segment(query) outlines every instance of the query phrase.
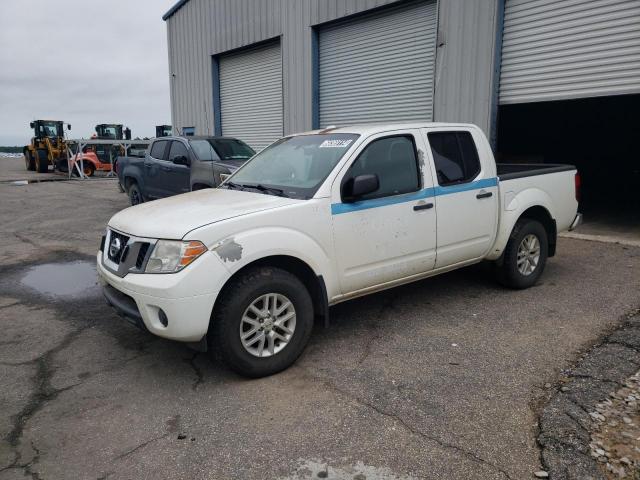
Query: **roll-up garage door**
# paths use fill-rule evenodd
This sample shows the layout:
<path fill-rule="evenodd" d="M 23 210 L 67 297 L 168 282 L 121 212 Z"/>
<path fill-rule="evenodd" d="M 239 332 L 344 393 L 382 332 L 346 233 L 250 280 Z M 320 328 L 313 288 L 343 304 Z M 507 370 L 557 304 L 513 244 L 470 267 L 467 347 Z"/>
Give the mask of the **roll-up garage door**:
<path fill-rule="evenodd" d="M 624 94 L 640 92 L 640 0 L 506 0 L 505 11 L 500 86 L 500 103 L 506 104 Z"/>
<path fill-rule="evenodd" d="M 416 2 L 323 27 L 319 31 L 319 112 L 320 126 L 378 122 L 431 121 L 432 115 L 436 36 L 436 2 Z"/>
<path fill-rule="evenodd" d="M 261 149 L 283 135 L 283 105 L 281 52 L 279 43 L 221 56 L 219 60 L 221 121 L 223 135 L 239 138 L 257 150 Z"/>

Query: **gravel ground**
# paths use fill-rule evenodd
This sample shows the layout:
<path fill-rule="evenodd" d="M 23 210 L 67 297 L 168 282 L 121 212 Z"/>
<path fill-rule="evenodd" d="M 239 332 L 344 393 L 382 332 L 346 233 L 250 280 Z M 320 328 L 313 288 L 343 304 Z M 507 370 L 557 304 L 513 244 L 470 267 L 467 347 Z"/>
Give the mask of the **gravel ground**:
<path fill-rule="evenodd" d="M 527 479 L 543 468 L 537 439 L 539 413 L 550 389 L 583 350 L 619 323 L 620 316 L 637 308 L 640 302 L 640 248 L 562 238 L 538 286 L 524 291 L 507 291 L 494 283 L 484 265 L 469 268 L 335 306 L 330 329 L 316 328 L 307 351 L 291 369 L 269 378 L 248 381 L 183 346 L 141 333 L 123 322 L 106 306 L 93 280 L 61 293 L 72 267 L 91 272 L 99 239 L 110 216 L 128 204 L 112 180 L 39 183 L 20 186 L 0 183 L 0 385 L 0 480 L 29 477 L 44 479 L 74 478 L 303 479 L 319 478 L 370 479 Z M 52 268 L 59 273 L 45 275 L 53 284 L 45 288 L 30 281 Z M 0 179 L 14 175 L 3 171 L 9 160 L 0 161 Z"/>
<path fill-rule="evenodd" d="M 640 371 L 624 381 L 624 387 L 610 394 L 610 398 L 596 405 L 596 411 L 590 413 L 594 420 L 592 430 L 590 447 L 592 456 L 600 462 L 603 472 L 608 479 L 631 478 L 640 480 L 640 410 L 638 406 L 640 399 Z"/>

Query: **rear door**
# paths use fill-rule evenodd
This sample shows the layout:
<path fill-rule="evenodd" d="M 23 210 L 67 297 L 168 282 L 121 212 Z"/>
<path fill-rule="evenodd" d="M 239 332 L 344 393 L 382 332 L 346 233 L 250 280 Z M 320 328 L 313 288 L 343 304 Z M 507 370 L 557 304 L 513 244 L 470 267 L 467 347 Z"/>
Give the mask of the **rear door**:
<path fill-rule="evenodd" d="M 163 169 L 162 180 L 163 194 L 166 196 L 182 193 L 190 191 L 190 165 L 183 165 L 174 163 L 176 157 L 184 157 L 190 161 L 190 156 L 187 148 L 184 143 L 178 140 L 173 140 L 169 150 L 167 165 Z"/>
<path fill-rule="evenodd" d="M 497 179 L 491 153 L 479 132 L 472 129 L 461 128 L 456 130 L 448 129 L 423 129 L 423 133 L 428 143 L 436 184 L 434 190 L 437 213 L 437 248 L 436 269 L 459 263 L 484 257 L 492 246 L 497 231 L 498 195 Z M 484 149 L 479 152 L 478 147 Z"/>
<path fill-rule="evenodd" d="M 144 162 L 144 195 L 151 198 L 158 198 L 162 196 L 162 188 L 161 184 L 162 176 L 162 172 L 161 168 L 165 162 L 169 141 L 164 140 L 154 141 L 145 157 Z"/>

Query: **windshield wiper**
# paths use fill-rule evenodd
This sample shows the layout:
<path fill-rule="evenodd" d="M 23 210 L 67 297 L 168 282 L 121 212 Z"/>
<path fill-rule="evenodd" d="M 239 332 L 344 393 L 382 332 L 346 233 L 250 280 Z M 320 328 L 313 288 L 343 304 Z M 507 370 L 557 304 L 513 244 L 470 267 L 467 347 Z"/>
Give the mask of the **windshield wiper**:
<path fill-rule="evenodd" d="M 272 187 L 268 187 L 264 185 L 260 184 L 252 185 L 246 185 L 246 184 L 242 186 L 253 188 L 262 192 L 272 194 L 278 196 L 288 197 L 289 196 L 285 194 L 284 190 Z"/>
<path fill-rule="evenodd" d="M 223 186 L 228 188 L 231 189 L 244 190 L 244 186 L 233 182 L 228 181 L 226 182 L 225 182 Z"/>

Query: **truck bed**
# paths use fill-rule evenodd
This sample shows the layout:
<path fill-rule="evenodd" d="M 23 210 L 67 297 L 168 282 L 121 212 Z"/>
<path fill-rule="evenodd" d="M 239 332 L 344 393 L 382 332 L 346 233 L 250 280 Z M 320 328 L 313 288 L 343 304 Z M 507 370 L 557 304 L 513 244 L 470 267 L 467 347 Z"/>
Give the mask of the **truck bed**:
<path fill-rule="evenodd" d="M 565 164 L 520 164 L 498 163 L 497 166 L 497 172 L 498 176 L 501 181 L 521 178 L 560 172 L 576 170 L 576 166 Z"/>

